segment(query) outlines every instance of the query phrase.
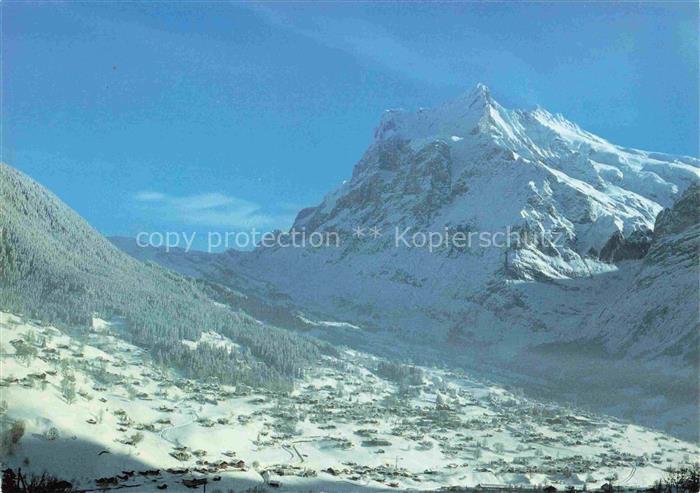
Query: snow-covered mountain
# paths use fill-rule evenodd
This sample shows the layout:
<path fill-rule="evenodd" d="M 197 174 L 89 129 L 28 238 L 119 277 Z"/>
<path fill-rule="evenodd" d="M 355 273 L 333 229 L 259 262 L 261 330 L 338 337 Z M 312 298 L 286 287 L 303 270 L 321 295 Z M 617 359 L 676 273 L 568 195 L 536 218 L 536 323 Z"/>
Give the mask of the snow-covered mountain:
<path fill-rule="evenodd" d="M 255 291 L 262 296 L 267 288 L 307 311 L 317 312 L 370 329 L 394 333 L 404 343 L 434 348 L 471 362 L 484 358 L 514 365 L 525 358 L 549 358 L 553 351 L 559 359 L 586 354 L 606 361 L 637 360 L 692 375 L 697 364 L 698 306 L 698 212 L 692 192 L 670 209 L 700 176 L 700 159 L 619 147 L 542 108 L 529 111 L 507 109 L 496 102 L 486 87 L 479 84 L 474 90 L 435 109 L 385 111 L 369 147 L 353 170 L 352 177 L 317 205 L 299 212 L 293 230 L 340 234 L 340 245 L 320 248 L 262 247 L 253 252 L 194 257 L 180 252 L 180 259 L 159 260 L 171 268 Z M 681 214 L 683 229 L 665 226 Z M 143 250 L 131 252 L 137 256 L 152 255 Z M 430 235 L 441 244 L 430 248 Z"/>
<path fill-rule="evenodd" d="M 479 84 L 473 91 L 438 108 L 414 112 L 388 111 L 383 115 L 371 145 L 353 171 L 352 179 L 326 196 L 320 205 L 300 212 L 293 227 L 297 230 L 339 232 L 343 241 L 339 248 L 261 248 L 252 254 L 231 256 L 233 270 L 270 282 L 301 304 L 380 327 L 399 327 L 404 331 L 440 338 L 450 330 L 467 334 L 474 341 L 520 346 L 568 336 L 586 326 L 596 309 L 584 309 L 570 317 L 548 316 L 546 300 L 534 300 L 520 308 L 517 297 L 535 281 L 556 288 L 547 297 L 561 298 L 576 308 L 579 300 L 560 287 L 576 277 L 588 279 L 619 272 L 619 261 L 640 259 L 648 249 L 657 215 L 672 204 L 700 175 L 700 160 L 689 157 L 678 157 L 618 147 L 539 107 L 533 111 L 507 110 L 495 101 L 486 87 Z M 505 248 L 483 245 L 473 234 L 471 248 L 450 243 L 431 250 L 410 239 L 415 232 L 449 234 L 518 233 L 521 240 Z M 408 227 L 408 244 L 395 240 Z M 668 332 L 670 328 L 661 322 L 651 330 Z M 364 228 L 365 237 L 352 236 L 356 227 Z M 603 289 L 601 302 L 610 299 Z M 615 245 L 624 239 L 625 249 Z M 612 345 L 613 352 L 626 349 Z"/>

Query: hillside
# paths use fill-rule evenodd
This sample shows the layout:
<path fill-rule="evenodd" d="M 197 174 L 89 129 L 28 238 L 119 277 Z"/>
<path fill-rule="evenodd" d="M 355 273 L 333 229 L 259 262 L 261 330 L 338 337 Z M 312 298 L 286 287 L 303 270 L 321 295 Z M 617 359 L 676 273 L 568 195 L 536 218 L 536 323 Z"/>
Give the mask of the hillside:
<path fill-rule="evenodd" d="M 195 376 L 219 376 L 231 382 L 242 381 L 252 384 L 287 385 L 290 379 L 301 374 L 302 368 L 319 358 L 321 344 L 287 331 L 263 325 L 235 307 L 222 304 L 236 299 L 219 288 L 215 290 L 203 283 L 174 273 L 152 263 L 142 263 L 121 252 L 50 192 L 15 169 L 3 164 L 0 168 L 0 268 L 3 274 L 0 284 L 0 307 L 48 322 L 70 327 L 90 327 L 94 313 L 108 319 L 120 318 L 124 321 L 125 335 L 133 343 L 149 349 L 156 360 L 175 366 Z M 197 340 L 201 333 L 212 330 L 221 332 L 241 345 L 242 349 L 229 354 L 206 344 L 193 353 L 182 346 L 182 339 Z"/>

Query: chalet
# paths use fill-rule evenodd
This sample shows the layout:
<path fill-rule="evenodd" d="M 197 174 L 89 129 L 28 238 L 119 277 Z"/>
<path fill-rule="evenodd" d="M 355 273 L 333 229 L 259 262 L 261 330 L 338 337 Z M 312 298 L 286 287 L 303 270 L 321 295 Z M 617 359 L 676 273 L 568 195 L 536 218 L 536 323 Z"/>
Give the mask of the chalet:
<path fill-rule="evenodd" d="M 187 487 L 188 488 L 198 488 L 199 486 L 206 485 L 208 481 L 207 480 L 206 478 L 195 478 L 191 479 L 183 479 L 182 481 L 183 485 Z"/>
<path fill-rule="evenodd" d="M 500 484 L 494 484 L 482 483 L 484 484 L 479 484 L 475 487 L 477 490 L 481 490 L 498 491 L 509 489 L 509 486 Z"/>

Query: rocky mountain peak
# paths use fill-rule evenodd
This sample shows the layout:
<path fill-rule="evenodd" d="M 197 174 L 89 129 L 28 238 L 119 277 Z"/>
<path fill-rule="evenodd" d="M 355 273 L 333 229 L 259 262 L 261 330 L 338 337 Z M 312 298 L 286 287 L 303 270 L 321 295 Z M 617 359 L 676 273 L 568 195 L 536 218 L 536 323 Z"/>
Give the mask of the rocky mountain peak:
<path fill-rule="evenodd" d="M 375 141 L 384 140 L 395 137 L 401 138 L 406 140 L 463 138 L 467 134 L 475 132 L 486 120 L 490 121 L 494 119 L 494 114 L 506 111 L 493 98 L 489 89 L 481 83 L 476 85 L 473 89 L 454 99 L 434 108 L 420 108 L 416 111 L 412 112 L 401 109 L 386 110 L 381 117 L 380 123 L 375 132 Z M 503 119 L 496 115 L 495 119 Z"/>
<path fill-rule="evenodd" d="M 493 98 L 490 89 L 482 83 L 477 83 L 475 87 L 465 94 L 464 98 L 468 103 L 468 107 L 473 108 L 479 106 L 483 108 L 489 105 L 497 104 Z"/>

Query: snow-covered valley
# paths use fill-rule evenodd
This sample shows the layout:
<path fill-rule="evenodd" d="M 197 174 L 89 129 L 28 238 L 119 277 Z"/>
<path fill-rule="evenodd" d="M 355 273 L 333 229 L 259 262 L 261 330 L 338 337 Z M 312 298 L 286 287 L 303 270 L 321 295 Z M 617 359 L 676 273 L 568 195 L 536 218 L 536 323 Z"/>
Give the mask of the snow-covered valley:
<path fill-rule="evenodd" d="M 7 313 L 0 313 L 3 430 L 21 420 L 25 435 L 4 454 L 7 465 L 38 473 L 46 470 L 82 489 L 134 486 L 140 491 L 185 490 L 206 478 L 212 491 L 243 491 L 257 487 L 280 487 L 286 491 L 365 491 L 395 489 L 436 490 L 447 486 L 508 485 L 528 487 L 547 485 L 596 488 L 609 481 L 624 487 L 647 486 L 663 476 L 666 468 L 698 460 L 698 447 L 639 426 L 571 408 L 537 402 L 494 384 L 474 379 L 461 372 L 400 365 L 346 349 L 337 358 L 327 357 L 307 369 L 289 393 L 189 379 L 154 363 L 147 353 L 119 338 L 121 327 L 96 319 L 92 329 L 62 330 Z M 208 333 L 197 344 L 227 344 L 224 337 Z"/>

